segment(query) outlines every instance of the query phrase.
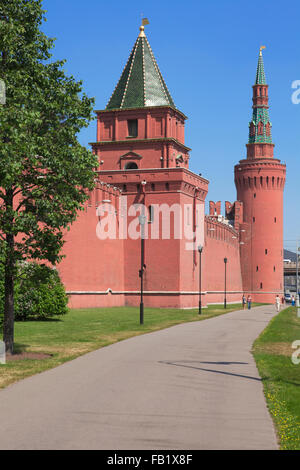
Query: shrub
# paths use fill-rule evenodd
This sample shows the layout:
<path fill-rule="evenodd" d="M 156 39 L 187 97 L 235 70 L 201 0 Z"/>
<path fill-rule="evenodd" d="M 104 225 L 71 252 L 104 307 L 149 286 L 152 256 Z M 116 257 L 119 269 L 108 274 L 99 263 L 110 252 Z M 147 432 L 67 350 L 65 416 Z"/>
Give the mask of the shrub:
<path fill-rule="evenodd" d="M 4 273 L 3 266 L 0 262 L 0 333 L 2 333 L 3 326 L 4 310 Z M 0 338 L 1 340 L 2 338 L 2 337 Z"/>
<path fill-rule="evenodd" d="M 35 318 L 44 319 L 59 315 L 63 315 L 67 313 L 67 307 L 68 299 L 58 273 L 56 269 L 52 269 L 47 266 L 34 263 L 30 263 L 26 262 L 18 266 L 18 275 L 15 284 L 15 320 L 25 320 L 29 318 Z M 4 288 L 3 269 L 0 272 L 0 312 L 4 312 Z"/>

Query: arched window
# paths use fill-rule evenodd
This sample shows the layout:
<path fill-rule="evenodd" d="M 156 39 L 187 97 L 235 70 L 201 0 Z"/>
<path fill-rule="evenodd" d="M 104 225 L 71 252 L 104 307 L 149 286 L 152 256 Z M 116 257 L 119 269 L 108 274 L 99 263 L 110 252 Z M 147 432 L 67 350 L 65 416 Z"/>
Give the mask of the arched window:
<path fill-rule="evenodd" d="M 125 164 L 124 168 L 125 170 L 138 169 L 138 165 L 134 162 L 129 162 Z"/>
<path fill-rule="evenodd" d="M 263 124 L 264 123 L 260 122 L 258 124 L 258 135 L 263 135 Z"/>
<path fill-rule="evenodd" d="M 254 126 L 253 122 L 251 122 L 250 127 L 250 136 L 255 136 L 255 124 Z"/>

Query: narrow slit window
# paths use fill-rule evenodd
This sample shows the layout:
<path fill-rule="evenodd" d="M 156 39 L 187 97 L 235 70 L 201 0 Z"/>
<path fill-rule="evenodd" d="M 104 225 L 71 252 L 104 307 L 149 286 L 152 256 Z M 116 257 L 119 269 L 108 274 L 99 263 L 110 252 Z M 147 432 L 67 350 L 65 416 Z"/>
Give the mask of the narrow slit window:
<path fill-rule="evenodd" d="M 154 208 L 151 204 L 148 208 L 148 223 L 153 223 L 154 219 Z"/>
<path fill-rule="evenodd" d="M 136 119 L 131 119 L 127 121 L 128 123 L 128 136 L 131 137 L 137 137 L 138 133 L 138 120 Z"/>

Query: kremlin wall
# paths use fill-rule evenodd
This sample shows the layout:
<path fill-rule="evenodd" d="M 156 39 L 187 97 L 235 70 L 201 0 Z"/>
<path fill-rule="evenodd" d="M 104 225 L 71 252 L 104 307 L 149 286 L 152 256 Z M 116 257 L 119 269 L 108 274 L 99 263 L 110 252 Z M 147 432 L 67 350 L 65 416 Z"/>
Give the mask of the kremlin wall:
<path fill-rule="evenodd" d="M 274 303 L 276 294 L 283 295 L 283 192 L 285 181 L 285 166 L 273 154 L 274 148 L 268 111 L 268 92 L 261 49 L 259 56 L 253 92 L 253 112 L 250 124 L 246 158 L 239 161 L 234 170 L 237 200 L 233 202 L 226 201 L 221 216 L 221 202 L 209 201 L 209 214 L 205 215 L 204 210 L 209 184 L 207 179 L 189 170 L 189 149 L 185 143 L 184 130 L 186 117 L 175 105 L 159 69 L 142 26 L 140 32 L 117 84 L 104 110 L 97 111 L 97 140 L 90 145 L 99 159 L 95 189 L 89 195 L 89 199 L 66 235 L 63 253 L 65 257 L 58 267 L 59 272 L 69 295 L 69 305 L 74 308 L 120 306 L 138 306 L 140 301 L 141 237 L 141 215 L 145 223 L 143 285 L 145 307 L 197 308 L 201 289 L 202 305 L 224 302 L 225 292 L 227 302 L 240 302 L 243 294 L 251 296 L 253 301 Z M 203 247 L 200 260 L 199 246 Z"/>

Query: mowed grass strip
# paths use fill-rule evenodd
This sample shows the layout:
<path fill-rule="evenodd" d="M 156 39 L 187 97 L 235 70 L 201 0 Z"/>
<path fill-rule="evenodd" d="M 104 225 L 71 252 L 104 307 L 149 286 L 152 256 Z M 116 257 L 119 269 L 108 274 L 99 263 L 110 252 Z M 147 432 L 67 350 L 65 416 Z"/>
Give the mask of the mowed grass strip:
<path fill-rule="evenodd" d="M 212 305 L 202 310 L 201 316 L 196 309 L 189 310 L 171 309 L 157 309 L 145 308 L 144 325 L 139 325 L 139 309 L 132 307 L 77 309 L 71 309 L 66 316 L 45 321 L 15 322 L 15 352 L 51 354 L 51 358 L 39 359 L 26 359 L 10 361 L 4 365 L 0 365 L 0 389 L 18 380 L 54 367 L 88 352 L 131 337 L 169 327 L 180 323 L 204 320 L 213 317 L 241 309 L 241 304 L 228 305 L 226 310 L 220 305 Z"/>
<path fill-rule="evenodd" d="M 261 378 L 263 382 L 265 395 L 270 412 L 275 424 L 280 445 L 281 450 L 300 450 L 300 364 L 293 364 L 291 355 L 297 351 L 292 346 L 294 341 L 300 340 L 300 318 L 297 317 L 296 307 L 289 307 L 281 312 L 273 318 L 268 326 L 254 343 L 253 352 Z"/>

